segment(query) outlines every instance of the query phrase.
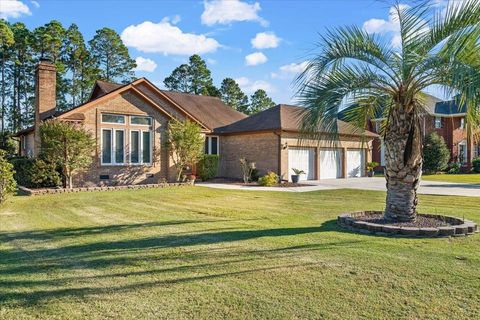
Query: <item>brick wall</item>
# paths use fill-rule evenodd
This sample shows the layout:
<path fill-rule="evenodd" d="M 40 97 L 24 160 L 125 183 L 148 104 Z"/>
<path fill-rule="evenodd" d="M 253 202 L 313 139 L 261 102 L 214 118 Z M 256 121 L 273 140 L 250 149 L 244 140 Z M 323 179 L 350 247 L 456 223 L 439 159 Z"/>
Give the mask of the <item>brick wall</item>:
<path fill-rule="evenodd" d="M 219 176 L 231 178 L 241 178 L 242 174 L 239 163 L 239 159 L 244 157 L 251 161 L 255 162 L 256 166 L 260 174 L 264 174 L 268 171 L 278 172 L 279 156 L 279 137 L 273 133 L 257 133 L 236 135 L 220 136 L 220 157 Z"/>
<path fill-rule="evenodd" d="M 74 182 L 78 186 L 90 186 L 102 184 L 109 185 L 118 185 L 148 183 L 156 183 L 163 179 L 171 180 L 174 178 L 172 166 L 169 157 L 167 148 L 164 145 L 166 138 L 166 129 L 168 120 L 167 116 L 156 108 L 152 106 L 133 92 L 126 91 L 84 112 L 85 118 L 84 124 L 86 129 L 93 133 L 96 139 L 97 145 L 92 164 L 89 170 L 77 175 Z M 127 163 L 129 161 L 130 129 L 138 129 L 147 130 L 148 126 L 133 126 L 129 124 L 128 117 L 126 125 L 112 124 L 101 124 L 101 113 L 107 113 L 127 115 L 148 115 L 154 119 L 153 124 L 151 128 L 152 132 L 153 150 L 152 154 L 154 162 L 150 165 L 119 165 L 101 165 L 101 132 L 102 128 L 125 129 L 125 154 Z M 109 175 L 111 179 L 105 180 L 100 180 L 100 175 Z M 147 174 L 154 175 L 147 179 Z"/>

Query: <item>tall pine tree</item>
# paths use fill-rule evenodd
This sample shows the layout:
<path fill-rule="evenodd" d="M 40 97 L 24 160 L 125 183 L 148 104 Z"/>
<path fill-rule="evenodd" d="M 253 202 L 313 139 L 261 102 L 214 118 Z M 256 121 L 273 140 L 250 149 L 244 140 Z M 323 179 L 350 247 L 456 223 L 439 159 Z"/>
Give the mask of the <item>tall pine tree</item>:
<path fill-rule="evenodd" d="M 241 112 L 248 113 L 248 98 L 243 92 L 239 86 L 234 79 L 230 78 L 225 78 L 222 82 L 220 89 L 221 97 L 222 101 L 234 109 Z"/>
<path fill-rule="evenodd" d="M 97 30 L 95 36 L 89 42 L 92 58 L 94 59 L 96 67 L 100 70 L 100 78 L 106 81 L 113 82 L 128 82 L 134 79 L 134 73 L 133 69 L 136 67 L 136 63 L 130 56 L 127 48 L 123 43 L 119 35 L 113 30 L 109 28 L 102 28 L 104 29 Z"/>
<path fill-rule="evenodd" d="M 6 104 L 6 90 L 7 92 L 6 83 L 6 63 L 14 43 L 14 35 L 8 24 L 4 20 L 0 20 L 0 57 L 1 87 L 1 130 L 3 134 L 5 126 Z"/>
<path fill-rule="evenodd" d="M 271 99 L 263 89 L 257 89 L 259 90 L 255 91 L 253 95 L 251 95 L 250 100 L 250 105 L 248 109 L 248 114 L 254 114 L 275 106 L 275 102 Z"/>

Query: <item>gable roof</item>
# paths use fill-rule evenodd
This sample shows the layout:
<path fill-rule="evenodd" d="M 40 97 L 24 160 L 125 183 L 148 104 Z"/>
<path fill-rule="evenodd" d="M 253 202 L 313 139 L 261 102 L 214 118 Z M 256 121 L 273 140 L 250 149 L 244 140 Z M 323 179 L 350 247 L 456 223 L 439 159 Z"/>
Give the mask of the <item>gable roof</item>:
<path fill-rule="evenodd" d="M 122 84 L 113 83 L 101 80 L 97 80 L 95 83 L 88 101 L 91 101 L 107 94 L 123 86 Z"/>
<path fill-rule="evenodd" d="M 300 127 L 302 115 L 305 110 L 304 107 L 281 104 L 229 125 L 215 129 L 214 132 L 221 134 L 244 133 L 258 131 L 287 131 L 300 132 Z M 372 137 L 376 137 L 377 135 L 371 132 L 363 130 L 343 121 L 337 120 L 338 132 L 341 135 L 353 135 L 360 136 L 364 135 Z"/>
<path fill-rule="evenodd" d="M 196 95 L 171 91 L 161 90 L 164 94 L 181 106 L 185 110 L 203 123 L 208 128 L 212 130 L 216 128 L 231 124 L 247 117 L 248 116 L 226 105 L 223 101 L 216 97 Z"/>
<path fill-rule="evenodd" d="M 459 105 L 458 100 L 454 99 L 454 100 L 445 101 L 441 101 L 436 103 L 434 112 L 435 114 L 448 115 L 465 114 L 467 111 L 466 104 Z"/>

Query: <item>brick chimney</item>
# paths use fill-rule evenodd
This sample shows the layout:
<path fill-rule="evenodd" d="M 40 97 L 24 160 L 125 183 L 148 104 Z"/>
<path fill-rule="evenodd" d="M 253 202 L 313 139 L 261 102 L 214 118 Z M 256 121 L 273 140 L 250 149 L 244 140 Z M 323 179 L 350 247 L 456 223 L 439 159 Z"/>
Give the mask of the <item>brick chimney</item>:
<path fill-rule="evenodd" d="M 56 106 L 56 66 L 48 59 L 41 59 L 36 69 L 35 80 L 35 138 L 34 155 L 38 155 L 41 143 L 40 138 L 40 130 L 39 130 L 41 122 L 54 114 Z"/>

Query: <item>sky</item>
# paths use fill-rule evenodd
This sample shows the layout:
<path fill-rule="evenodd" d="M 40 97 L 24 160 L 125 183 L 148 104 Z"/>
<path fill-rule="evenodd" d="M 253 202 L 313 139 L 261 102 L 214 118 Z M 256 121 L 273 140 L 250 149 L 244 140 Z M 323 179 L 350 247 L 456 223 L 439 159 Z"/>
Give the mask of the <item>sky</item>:
<path fill-rule="evenodd" d="M 292 81 L 305 65 L 305 61 L 318 51 L 316 45 L 326 30 L 345 25 L 357 25 L 372 33 L 378 33 L 395 46 L 398 39 L 398 27 L 389 14 L 392 2 L 375 0 L 245 1 L 241 0 L 169 1 L 121 0 L 109 1 L 95 0 L 69 1 L 41 0 L 0 0 L 0 17 L 12 22 L 22 22 L 32 29 L 55 19 L 60 21 L 66 29 L 71 23 L 76 23 L 87 41 L 91 39 L 97 30 L 107 26 L 117 31 L 129 49 L 130 54 L 137 62 L 136 76 L 147 78 L 162 88 L 163 81 L 175 67 L 188 61 L 188 57 L 196 52 L 206 60 L 216 86 L 226 77 L 234 78 L 248 96 L 260 88 L 266 90 L 276 103 L 294 103 L 295 88 Z M 445 4 L 445 0 L 432 0 L 440 10 Z"/>

